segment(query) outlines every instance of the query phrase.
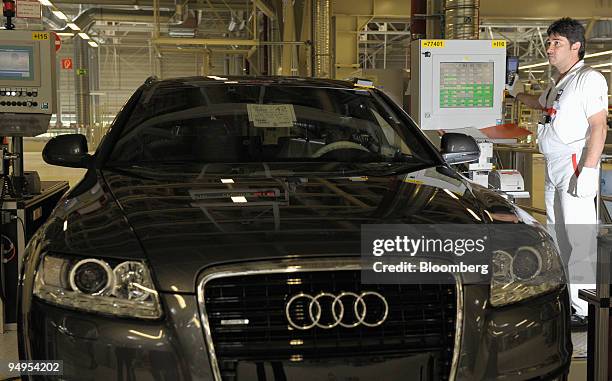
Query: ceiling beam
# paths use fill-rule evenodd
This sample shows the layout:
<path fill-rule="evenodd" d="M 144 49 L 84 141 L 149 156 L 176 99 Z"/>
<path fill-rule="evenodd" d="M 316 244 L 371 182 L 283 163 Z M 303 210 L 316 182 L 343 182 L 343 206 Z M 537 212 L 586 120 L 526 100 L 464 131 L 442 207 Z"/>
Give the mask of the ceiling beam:
<path fill-rule="evenodd" d="M 259 40 L 235 39 L 213 39 L 191 38 L 180 38 L 162 37 L 153 40 L 152 43 L 160 45 L 192 45 L 215 46 L 225 46 L 229 45 L 250 46 L 254 46 L 259 45 Z"/>
<path fill-rule="evenodd" d="M 272 8 L 263 0 L 253 0 L 257 8 L 259 8 L 266 16 L 272 20 L 276 19 L 276 14 Z"/>

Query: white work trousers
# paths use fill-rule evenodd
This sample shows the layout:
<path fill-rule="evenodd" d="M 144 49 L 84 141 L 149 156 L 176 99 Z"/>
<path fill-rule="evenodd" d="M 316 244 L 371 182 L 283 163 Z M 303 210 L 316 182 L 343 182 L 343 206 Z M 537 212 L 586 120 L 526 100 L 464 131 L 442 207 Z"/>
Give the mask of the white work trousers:
<path fill-rule="evenodd" d="M 572 305 L 580 315 L 588 315 L 588 303 L 578 298 L 578 290 L 584 288 L 595 288 L 596 248 L 597 220 L 596 213 L 595 198 L 581 198 L 574 196 L 577 176 L 581 167 L 581 157 L 586 150 L 573 154 L 545 155 L 546 163 L 545 190 L 545 199 L 548 231 L 554 238 L 566 267 Z"/>

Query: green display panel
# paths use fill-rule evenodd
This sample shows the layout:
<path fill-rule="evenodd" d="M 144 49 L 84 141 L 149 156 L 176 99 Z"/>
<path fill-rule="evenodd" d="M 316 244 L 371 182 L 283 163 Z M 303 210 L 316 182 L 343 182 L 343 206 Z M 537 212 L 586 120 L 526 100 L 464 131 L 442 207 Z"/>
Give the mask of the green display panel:
<path fill-rule="evenodd" d="M 492 108 L 494 99 L 493 95 L 494 87 L 494 64 L 491 62 L 442 62 L 440 66 L 440 108 Z"/>

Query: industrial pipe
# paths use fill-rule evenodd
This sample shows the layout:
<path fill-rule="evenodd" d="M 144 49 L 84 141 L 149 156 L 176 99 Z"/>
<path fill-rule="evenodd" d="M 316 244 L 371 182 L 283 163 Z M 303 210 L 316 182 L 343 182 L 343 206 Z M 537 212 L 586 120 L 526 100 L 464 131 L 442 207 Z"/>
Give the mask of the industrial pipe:
<path fill-rule="evenodd" d="M 75 78 L 75 91 L 76 89 L 75 100 L 77 121 L 77 127 L 89 131 L 91 124 L 91 117 L 89 77 L 89 46 L 87 41 L 77 36 L 74 40 L 74 48 L 75 68 L 74 72 Z"/>
<path fill-rule="evenodd" d="M 313 11 L 314 57 L 314 77 L 321 78 L 331 78 L 331 25 L 331 0 L 319 0 L 314 2 L 313 7 Z"/>
<path fill-rule="evenodd" d="M 479 0 L 445 0 L 445 39 L 479 39 Z"/>

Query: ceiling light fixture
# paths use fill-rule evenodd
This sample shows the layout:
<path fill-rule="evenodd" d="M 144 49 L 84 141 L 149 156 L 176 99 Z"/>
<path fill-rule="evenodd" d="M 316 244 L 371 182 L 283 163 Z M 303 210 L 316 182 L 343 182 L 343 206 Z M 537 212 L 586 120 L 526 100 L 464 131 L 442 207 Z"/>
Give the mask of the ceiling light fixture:
<path fill-rule="evenodd" d="M 68 20 L 67 16 L 61 11 L 57 10 L 53 10 L 52 13 L 58 18 L 65 21 Z"/>
<path fill-rule="evenodd" d="M 184 28 L 179 28 L 175 29 L 169 29 L 168 33 L 170 37 L 187 37 L 194 38 L 195 36 L 195 31 L 194 29 Z"/>
<path fill-rule="evenodd" d="M 583 58 L 589 58 L 601 56 L 605 55 L 612 54 L 612 50 L 608 50 L 606 51 L 599 52 L 597 53 L 588 54 Z"/>
<path fill-rule="evenodd" d="M 39 0 L 39 3 L 44 6 L 51 7 L 53 7 L 53 4 L 48 0 Z"/>
<path fill-rule="evenodd" d="M 78 34 L 82 39 L 86 40 L 90 40 L 90 38 L 86 33 L 80 32 L 82 33 L 78 33 Z"/>
<path fill-rule="evenodd" d="M 612 50 L 606 50 L 608 51 L 604 51 L 585 55 L 584 59 L 608 55 L 612 54 Z M 540 63 L 522 66 L 519 67 L 519 69 L 526 69 L 538 67 L 548 65 L 548 61 L 546 61 Z"/>
<path fill-rule="evenodd" d="M 544 66 L 549 64 L 548 61 L 540 63 L 523 66 L 521 66 L 518 68 L 522 70 L 526 69 L 539 67 Z"/>
<path fill-rule="evenodd" d="M 612 66 L 612 63 L 603 63 L 605 64 L 601 64 L 590 66 L 593 68 L 597 68 L 601 67 Z"/>
<path fill-rule="evenodd" d="M 88 44 L 91 46 L 95 48 L 99 47 L 98 43 L 97 43 L 94 41 L 88 41 Z"/>
<path fill-rule="evenodd" d="M 68 23 L 66 24 L 71 30 L 76 31 L 80 31 L 81 29 L 74 23 Z"/>

